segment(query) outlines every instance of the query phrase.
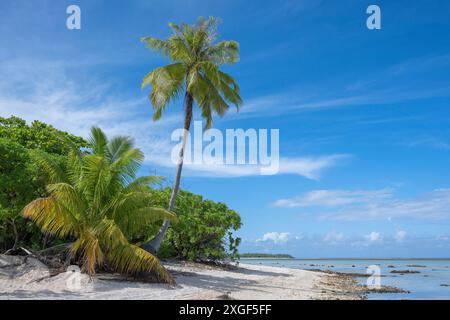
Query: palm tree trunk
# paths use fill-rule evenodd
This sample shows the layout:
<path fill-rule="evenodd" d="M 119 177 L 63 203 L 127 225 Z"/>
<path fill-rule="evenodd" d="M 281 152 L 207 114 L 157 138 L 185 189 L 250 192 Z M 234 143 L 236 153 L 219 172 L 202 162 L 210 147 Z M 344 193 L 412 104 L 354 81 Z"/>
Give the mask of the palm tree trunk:
<path fill-rule="evenodd" d="M 186 92 L 184 102 L 185 112 L 184 131 L 176 171 L 176 175 L 168 207 L 169 212 L 173 210 L 175 203 L 180 184 L 183 162 L 184 152 L 189 131 L 192 119 L 193 97 L 189 92 Z M 153 239 L 146 243 L 142 245 L 142 248 L 149 252 L 153 254 L 157 253 L 161 245 L 168 228 L 169 228 L 170 222 L 169 220 L 165 219 L 160 229 L 157 234 Z"/>
<path fill-rule="evenodd" d="M 19 240 L 19 234 L 17 230 L 16 224 L 15 223 L 15 219 L 11 219 L 10 222 L 11 225 L 13 229 L 14 237 L 14 242 L 13 246 L 11 250 L 14 251 L 18 248 L 17 247 Z"/>

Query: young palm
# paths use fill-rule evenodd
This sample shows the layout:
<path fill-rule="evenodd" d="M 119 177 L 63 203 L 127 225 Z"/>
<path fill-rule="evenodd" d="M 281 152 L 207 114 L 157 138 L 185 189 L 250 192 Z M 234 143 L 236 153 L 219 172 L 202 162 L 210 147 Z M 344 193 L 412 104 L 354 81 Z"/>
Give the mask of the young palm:
<path fill-rule="evenodd" d="M 61 237 L 72 237 L 76 239 L 71 248 L 70 253 L 81 258 L 83 270 L 89 274 L 94 274 L 97 266 L 106 262 L 117 271 L 126 274 L 137 274 L 145 272 L 154 272 L 161 280 L 172 282 L 171 277 L 154 255 L 129 242 L 130 239 L 137 238 L 145 232 L 145 227 L 153 222 L 164 219 L 176 221 L 176 217 L 165 209 L 150 207 L 151 200 L 148 187 L 160 178 L 151 176 L 136 178 L 136 173 L 143 158 L 142 152 L 133 146 L 133 141 L 127 137 L 117 137 L 109 141 L 101 129 L 93 127 L 89 141 L 89 151 L 83 152 L 73 146 L 64 166 L 58 165 L 44 153 L 36 154 L 39 163 L 49 176 L 48 197 L 34 200 L 23 209 L 23 215 L 33 220 L 46 232 Z"/>
<path fill-rule="evenodd" d="M 145 76 L 142 82 L 142 87 L 151 86 L 149 98 L 155 111 L 153 117 L 155 121 L 160 119 L 164 110 L 170 102 L 177 99 L 181 93 L 184 93 L 184 134 L 177 164 L 176 175 L 169 203 L 168 211 L 172 211 L 174 206 L 180 183 L 184 151 L 189 130 L 191 124 L 194 102 L 197 104 L 206 123 L 206 128 L 211 128 L 213 121 L 212 117 L 214 113 L 222 117 L 228 109 L 230 104 L 235 105 L 238 110 L 242 103 L 239 93 L 239 87 L 233 78 L 219 69 L 222 64 L 231 64 L 237 62 L 239 58 L 239 44 L 234 41 L 227 41 L 215 42 L 216 36 L 217 19 L 212 18 L 206 19 L 201 18 L 194 26 L 183 24 L 179 26 L 170 22 L 169 27 L 173 30 L 173 34 L 166 40 L 161 40 L 146 36 L 141 39 L 149 48 L 160 52 L 170 59 L 172 63 L 154 70 Z M 154 239 L 142 247 L 153 253 L 157 253 L 171 220 L 164 220 L 162 227 Z"/>

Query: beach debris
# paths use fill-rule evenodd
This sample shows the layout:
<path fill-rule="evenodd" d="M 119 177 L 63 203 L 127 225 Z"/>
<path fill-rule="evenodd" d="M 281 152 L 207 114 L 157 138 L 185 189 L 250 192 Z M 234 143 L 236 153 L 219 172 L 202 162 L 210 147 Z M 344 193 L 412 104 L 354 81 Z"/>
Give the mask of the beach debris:
<path fill-rule="evenodd" d="M 363 286 L 365 293 L 410 293 L 410 291 L 395 287 L 391 286 L 384 285 L 379 287 L 375 286 Z"/>
<path fill-rule="evenodd" d="M 237 300 L 233 298 L 231 296 L 231 291 L 230 293 L 229 291 L 217 297 L 220 300 Z"/>
<path fill-rule="evenodd" d="M 414 270 L 393 270 L 391 271 L 390 272 L 390 273 L 403 275 L 404 274 L 415 274 L 420 273 L 420 271 Z"/>
<path fill-rule="evenodd" d="M 428 266 L 424 265 L 412 264 L 411 265 L 407 265 L 407 267 L 420 268 L 425 268 Z"/>

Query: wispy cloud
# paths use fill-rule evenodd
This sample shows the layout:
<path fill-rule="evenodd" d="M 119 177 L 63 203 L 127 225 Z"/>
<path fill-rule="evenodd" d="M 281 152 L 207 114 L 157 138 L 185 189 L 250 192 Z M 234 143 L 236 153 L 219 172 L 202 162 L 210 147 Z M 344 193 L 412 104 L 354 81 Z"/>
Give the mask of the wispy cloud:
<path fill-rule="evenodd" d="M 407 141 L 403 143 L 401 143 L 402 146 L 411 147 L 425 147 L 444 150 L 450 150 L 450 143 L 441 138 L 430 136 L 420 136 L 422 137 L 415 138 L 411 138 Z"/>
<path fill-rule="evenodd" d="M 372 232 L 365 236 L 365 237 L 369 243 L 379 243 L 383 241 L 383 239 L 380 233 L 375 231 L 372 231 Z"/>
<path fill-rule="evenodd" d="M 351 221 L 358 220 L 396 219 L 401 218 L 432 219 L 450 219 L 450 189 L 436 189 L 428 193 L 412 198 L 404 199 L 396 198 L 392 189 L 388 188 L 377 190 L 362 191 L 340 190 L 320 190 L 312 191 L 297 197 L 277 200 L 274 205 L 281 207 L 294 208 L 308 208 L 315 207 L 319 210 L 316 214 L 318 218 L 324 219 L 345 220 Z"/>
<path fill-rule="evenodd" d="M 401 241 L 405 240 L 406 236 L 407 236 L 407 232 L 403 230 L 397 230 L 394 236 L 394 239 L 397 241 L 401 242 Z"/>
<path fill-rule="evenodd" d="M 302 97 L 302 94 L 296 91 L 252 99 L 246 102 L 239 115 L 242 117 L 265 117 L 271 115 L 282 115 L 298 113 L 303 111 L 312 110 L 322 110 L 332 108 L 352 107 L 356 106 L 379 105 L 384 105 L 408 102 L 431 98 L 450 96 L 450 89 L 448 85 L 442 85 L 441 87 L 412 90 L 409 88 L 393 87 L 373 89 L 369 94 L 349 94 L 345 95 L 339 94 L 325 98 L 323 94 L 319 94 L 315 97 L 309 98 Z"/>
<path fill-rule="evenodd" d="M 333 230 L 325 235 L 322 240 L 324 243 L 332 245 L 335 245 L 342 242 L 347 240 L 347 238 L 344 234 L 343 232 L 337 232 Z"/>
<path fill-rule="evenodd" d="M 429 72 L 434 70 L 438 68 L 443 68 L 450 67 L 450 54 L 446 54 L 442 55 L 435 55 L 420 57 L 412 58 L 397 64 L 391 67 L 386 71 L 389 75 L 398 76 L 403 74 L 407 74 L 425 72 Z"/>
<path fill-rule="evenodd" d="M 277 200 L 274 206 L 291 208 L 300 207 L 310 207 L 314 206 L 321 207 L 335 207 L 347 205 L 364 204 L 370 203 L 391 197 L 392 195 L 392 189 L 388 188 L 383 188 L 385 189 L 364 191 L 362 190 L 355 191 L 347 190 L 316 190 L 308 192 L 307 193 L 296 197 Z"/>
<path fill-rule="evenodd" d="M 376 74 L 371 73 L 369 78 L 358 79 L 339 88 L 340 84 L 333 83 L 331 88 L 323 84 L 316 86 L 313 91 L 306 88 L 288 90 L 284 92 L 272 93 L 247 100 L 242 109 L 241 116 L 250 117 L 263 117 L 269 115 L 282 115 L 296 113 L 311 110 L 320 110 L 334 108 L 374 105 L 383 105 L 403 103 L 426 99 L 450 96 L 449 82 L 433 83 L 414 83 L 405 85 L 405 81 L 393 82 L 393 78 L 397 79 L 397 77 L 425 73 L 437 68 L 446 68 L 450 66 L 450 55 L 439 55 L 435 56 L 418 57 L 406 60 L 381 70 Z"/>
<path fill-rule="evenodd" d="M 304 177 L 313 180 L 320 180 L 325 171 L 337 166 L 344 164 L 349 159 L 351 159 L 351 155 L 343 154 L 337 154 L 335 155 L 312 157 L 281 157 L 279 163 L 279 169 L 276 175 L 295 175 Z M 229 178 L 255 176 L 261 175 L 261 169 L 264 166 L 247 164 L 241 165 L 235 164 L 231 165 L 221 164 L 184 164 L 185 176 L 195 176 L 212 177 Z M 158 155 L 152 156 L 152 162 L 164 167 L 175 167 L 174 163 L 170 161 L 171 144 L 170 144 L 159 150 Z"/>

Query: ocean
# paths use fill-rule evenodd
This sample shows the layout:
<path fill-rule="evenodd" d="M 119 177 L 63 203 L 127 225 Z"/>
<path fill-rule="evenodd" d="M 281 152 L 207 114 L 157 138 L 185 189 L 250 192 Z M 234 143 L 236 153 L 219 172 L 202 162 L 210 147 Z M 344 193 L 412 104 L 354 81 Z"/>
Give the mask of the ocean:
<path fill-rule="evenodd" d="M 379 279 L 381 284 L 400 288 L 411 292 L 409 293 L 390 293 L 368 294 L 368 300 L 393 299 L 427 299 L 450 300 L 450 259 L 446 260 L 411 259 L 405 260 L 401 259 L 397 260 L 393 259 L 380 260 L 340 259 L 264 259 L 242 258 L 240 263 L 268 265 L 266 266 L 286 267 L 290 268 L 330 270 L 340 272 L 365 274 L 370 266 L 374 266 L 368 270 L 376 270 L 380 275 Z M 396 273 L 392 273 L 393 270 L 399 271 L 406 270 L 415 271 L 418 273 L 408 273 L 402 274 Z M 355 277 L 362 284 L 366 284 L 368 277 Z"/>

